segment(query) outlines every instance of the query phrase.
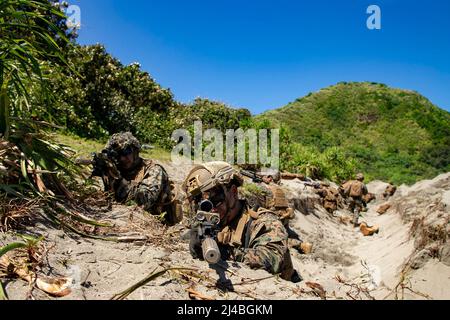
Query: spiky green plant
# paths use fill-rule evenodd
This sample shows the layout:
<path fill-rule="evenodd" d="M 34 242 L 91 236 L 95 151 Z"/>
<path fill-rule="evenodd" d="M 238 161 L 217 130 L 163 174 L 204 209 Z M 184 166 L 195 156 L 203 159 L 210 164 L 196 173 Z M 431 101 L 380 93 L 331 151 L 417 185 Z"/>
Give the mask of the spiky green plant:
<path fill-rule="evenodd" d="M 64 13 L 47 0 L 1 0 L 0 5 L 0 137 L 18 147 L 20 151 L 20 159 L 16 159 L 23 177 L 18 181 L 21 186 L 25 183 L 31 191 L 37 191 L 32 180 L 30 180 L 30 171 L 39 170 L 54 172 L 61 170 L 71 173 L 74 167 L 65 151 L 57 145 L 51 142 L 43 129 L 43 123 L 29 116 L 32 115 L 29 96 L 30 83 L 38 83 L 45 88 L 44 66 L 50 62 L 64 64 L 63 52 L 57 42 L 64 43 L 68 41 L 64 31 L 54 23 L 55 17 L 59 19 L 65 19 Z M 17 189 L 10 185 L 9 188 L 4 187 L 0 189 L 14 190 L 13 195 L 17 196 Z"/>
<path fill-rule="evenodd" d="M 61 182 L 61 174 L 72 176 L 79 171 L 70 158 L 70 150 L 52 141 L 48 133 L 54 125 L 42 120 L 49 118 L 45 115 L 52 109 L 33 108 L 31 96 L 37 85 L 41 87 L 39 93 L 51 95 L 46 89 L 48 70 L 57 65 L 73 69 L 65 60 L 63 47 L 70 44 L 66 34 L 67 30 L 64 26 L 65 14 L 51 0 L 0 0 L 0 191 L 14 198 L 29 199 L 39 197 L 45 204 L 50 216 L 61 200 L 60 196 L 73 201 L 70 193 Z M 61 225 L 67 225 L 67 219 L 54 218 Z M 99 225 L 94 221 L 83 219 L 82 223 Z"/>

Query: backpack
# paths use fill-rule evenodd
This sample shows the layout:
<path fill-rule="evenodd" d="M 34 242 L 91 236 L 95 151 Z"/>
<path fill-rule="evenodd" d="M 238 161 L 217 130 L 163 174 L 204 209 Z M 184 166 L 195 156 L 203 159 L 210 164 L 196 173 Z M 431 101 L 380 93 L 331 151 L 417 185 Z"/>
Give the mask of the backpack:
<path fill-rule="evenodd" d="M 294 209 L 290 208 L 286 195 L 283 189 L 279 186 L 275 184 L 265 185 L 267 184 L 250 184 L 255 187 L 253 187 L 250 189 L 241 189 L 240 194 L 246 201 L 250 207 L 255 211 L 257 211 L 261 208 L 269 210 L 276 214 L 283 222 L 294 218 Z"/>
<path fill-rule="evenodd" d="M 364 192 L 364 186 L 362 182 L 358 181 L 353 181 L 353 182 L 350 187 L 350 190 L 349 195 L 352 197 L 362 197 Z"/>
<path fill-rule="evenodd" d="M 285 193 L 283 189 L 279 186 L 275 184 L 271 184 L 267 186 L 270 191 L 271 195 L 267 197 L 266 202 L 266 208 L 275 212 L 279 216 L 281 220 L 289 220 L 294 218 L 295 216 L 294 210 L 290 207 Z"/>

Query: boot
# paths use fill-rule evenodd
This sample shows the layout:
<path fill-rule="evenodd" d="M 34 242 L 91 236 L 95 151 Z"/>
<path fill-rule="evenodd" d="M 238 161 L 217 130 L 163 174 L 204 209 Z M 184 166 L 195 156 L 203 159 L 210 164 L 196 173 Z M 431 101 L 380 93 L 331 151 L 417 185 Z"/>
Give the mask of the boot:
<path fill-rule="evenodd" d="M 312 247 L 313 247 L 311 243 L 304 242 L 303 241 L 300 245 L 301 252 L 305 254 L 310 254 L 312 251 Z"/>
<path fill-rule="evenodd" d="M 299 282 L 303 281 L 303 279 L 301 275 L 299 274 L 297 270 L 294 270 L 294 272 L 291 277 L 291 282 L 295 283 L 299 283 Z"/>
<path fill-rule="evenodd" d="M 296 249 L 299 253 L 304 254 L 308 254 L 312 252 L 312 244 L 306 242 L 302 242 L 298 240 L 290 239 L 288 239 L 289 248 L 290 247 Z"/>
<path fill-rule="evenodd" d="M 289 225 L 286 225 L 285 227 L 288 234 L 288 238 L 291 239 L 299 240 L 301 241 L 299 236 L 297 232 L 291 229 Z"/>

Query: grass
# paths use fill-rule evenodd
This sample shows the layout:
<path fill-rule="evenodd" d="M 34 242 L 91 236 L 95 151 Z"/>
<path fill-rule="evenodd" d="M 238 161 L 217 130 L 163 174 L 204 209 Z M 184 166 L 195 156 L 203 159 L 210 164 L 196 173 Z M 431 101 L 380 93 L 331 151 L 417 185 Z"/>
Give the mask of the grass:
<path fill-rule="evenodd" d="M 53 137 L 57 143 L 61 144 L 70 148 L 75 151 L 75 157 L 88 157 L 94 152 L 99 152 L 105 147 L 106 141 L 104 142 L 95 140 L 91 140 L 78 137 L 74 135 L 64 134 L 60 133 L 56 133 Z"/>
<path fill-rule="evenodd" d="M 149 275 L 137 283 L 133 285 L 129 288 L 125 290 L 118 294 L 114 295 L 111 299 L 112 300 L 123 300 L 128 297 L 128 296 L 139 288 L 143 286 L 170 271 L 181 270 L 190 270 L 192 271 L 197 269 L 187 268 L 166 268 L 164 269 L 156 272 L 155 273 L 156 269 L 152 271 Z"/>
<path fill-rule="evenodd" d="M 245 194 L 253 194 L 259 196 L 264 196 L 266 192 L 266 191 L 259 186 L 259 185 L 252 183 L 246 183 L 241 187 L 241 191 Z"/>
<path fill-rule="evenodd" d="M 107 141 L 96 140 L 90 139 L 81 138 L 75 135 L 64 133 L 55 133 L 54 135 L 55 141 L 68 147 L 74 150 L 75 153 L 74 158 L 89 158 L 93 152 L 100 152 L 105 146 Z M 143 158 L 153 159 L 161 161 L 168 161 L 172 158 L 170 152 L 158 147 L 153 148 L 155 149 L 146 150 L 142 150 L 140 154 Z"/>

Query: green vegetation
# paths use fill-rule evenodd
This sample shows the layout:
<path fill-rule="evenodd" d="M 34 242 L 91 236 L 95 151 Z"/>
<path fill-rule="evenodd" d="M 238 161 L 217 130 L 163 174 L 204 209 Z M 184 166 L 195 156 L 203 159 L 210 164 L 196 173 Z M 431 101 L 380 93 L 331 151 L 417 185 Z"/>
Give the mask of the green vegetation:
<path fill-rule="evenodd" d="M 369 83 L 340 83 L 297 100 L 280 109 L 272 110 L 255 118 L 260 121 L 268 121 L 277 126 L 283 124 L 291 134 L 290 140 L 300 144 L 291 147 L 290 153 L 293 164 L 287 166 L 305 172 L 305 166 L 320 167 L 322 171 L 332 170 L 335 162 L 340 163 L 338 172 L 323 173 L 329 177 L 344 177 L 353 167 L 366 173 L 369 179 L 379 179 L 396 183 L 413 183 L 418 180 L 433 177 L 440 173 L 450 171 L 450 114 L 436 107 L 428 100 L 416 92 L 390 88 L 383 84 Z M 349 158 L 350 163 L 343 164 Z M 301 167 L 296 168 L 295 163 Z"/>
<path fill-rule="evenodd" d="M 88 157 L 90 153 L 101 150 L 110 134 L 129 130 L 144 143 L 150 143 L 156 148 L 142 153 L 144 157 L 169 160 L 172 146 L 171 135 L 175 129 L 186 129 L 193 133 L 193 122 L 202 120 L 203 129 L 214 128 L 221 130 L 243 128 L 281 128 L 281 169 L 305 174 L 314 178 L 327 178 L 338 182 L 349 178 L 357 171 L 364 171 L 369 179 L 380 179 L 397 183 L 411 183 L 450 170 L 450 114 L 436 107 L 418 93 L 396 89 L 374 83 L 341 83 L 296 100 L 283 108 L 253 117 L 247 109 L 236 109 L 219 102 L 198 98 L 188 105 L 175 101 L 171 91 L 162 87 L 136 63 L 126 66 L 109 54 L 102 45 L 80 46 L 75 43 L 76 33 L 65 26 L 66 17 L 53 1 L 4 0 L 0 6 L 1 35 L 0 50 L 0 151 L 15 163 L 15 167 L 0 163 L 0 189 L 15 196 L 28 190 L 36 193 L 37 175 L 33 173 L 37 170 L 56 184 L 56 172 L 71 176 L 79 170 L 72 163 L 73 156 Z M 71 159 L 69 150 L 63 146 L 70 146 L 75 152 Z"/>
<path fill-rule="evenodd" d="M 7 230 L 11 227 L 16 227 L 28 219 L 39 210 L 50 220 L 61 227 L 77 233 L 81 233 L 77 228 L 83 229 L 83 225 L 100 226 L 97 222 L 81 217 L 80 212 L 86 213 L 89 209 L 74 198 L 74 194 L 65 185 L 65 181 L 75 181 L 81 172 L 72 160 L 70 150 L 59 144 L 54 142 L 50 132 L 62 129 L 55 126 L 53 114 L 55 108 L 53 91 L 50 85 L 52 70 L 67 70 L 78 76 L 77 72 L 67 60 L 67 51 L 74 47 L 70 41 L 76 35 L 66 27 L 66 17 L 60 7 L 54 4 L 58 1 L 38 0 L 1 0 L 0 5 L 0 224 L 0 229 Z"/>
<path fill-rule="evenodd" d="M 37 172 L 41 172 L 45 177 L 55 185 L 58 181 L 53 173 L 57 171 L 63 171 L 69 175 L 75 173 L 76 169 L 72 164 L 66 152 L 59 146 L 51 142 L 45 129 L 51 128 L 52 124 L 41 120 L 35 116 L 35 110 L 32 102 L 34 94 L 33 89 L 38 87 L 43 96 L 49 95 L 46 85 L 46 72 L 50 66 L 63 66 L 70 69 L 63 56 L 63 46 L 69 45 L 69 37 L 66 29 L 59 27 L 64 24 L 65 18 L 63 13 L 47 0 L 34 1 L 20 0 L 3 0 L 0 5 L 0 128 L 0 164 L 2 169 L 0 173 L 0 189 L 11 195 L 24 197 L 29 194 L 41 195 L 33 180 L 38 179 Z M 44 114 L 50 110 L 44 108 L 40 111 Z"/>
<path fill-rule="evenodd" d="M 250 112 L 245 109 L 236 110 L 228 107 L 224 104 L 203 99 L 196 99 L 192 104 L 184 105 L 175 101 L 170 90 L 162 88 L 148 73 L 141 70 L 140 65 L 136 63 L 126 66 L 106 52 L 102 45 L 86 46 L 73 45 L 66 49 L 67 60 L 74 68 L 70 69 L 62 67 L 52 68 L 49 72 L 48 85 L 54 93 L 50 101 L 36 98 L 35 103 L 40 115 L 48 115 L 48 120 L 58 124 L 66 131 L 82 137 L 96 139 L 105 139 L 112 134 L 123 131 L 130 131 L 145 143 L 150 143 L 168 149 L 172 147 L 174 143 L 171 139 L 171 135 L 174 130 L 182 128 L 192 129 L 194 120 L 202 120 L 206 126 L 211 125 L 220 129 L 237 128 L 242 119 L 251 117 Z M 39 92 L 35 97 L 40 97 Z M 41 112 L 50 109 L 48 112 Z"/>
<path fill-rule="evenodd" d="M 352 177 L 358 170 L 366 173 L 368 179 L 380 179 L 397 183 L 412 183 L 420 179 L 432 177 L 449 169 L 450 152 L 449 147 L 449 114 L 433 105 L 418 93 L 390 88 L 382 84 L 366 83 L 341 83 L 297 100 L 283 108 L 252 118 L 248 109 L 235 109 L 222 103 L 198 98 L 192 104 L 184 105 L 175 101 L 171 92 L 162 88 L 136 64 L 125 66 L 109 55 L 103 47 L 98 46 L 72 47 L 68 54 L 70 63 L 76 65 L 79 76 L 74 76 L 70 69 L 60 68 L 51 78 L 50 86 L 56 92 L 50 113 L 68 133 L 105 142 L 109 135 L 121 131 L 132 131 L 141 141 L 158 146 L 148 156 L 169 160 L 169 151 L 174 144 L 170 139 L 173 130 L 184 128 L 193 133 L 193 122 L 201 119 L 204 129 L 213 127 L 221 130 L 243 128 L 281 128 L 281 168 L 288 171 L 302 173 L 315 178 L 327 178 L 338 182 Z"/>

